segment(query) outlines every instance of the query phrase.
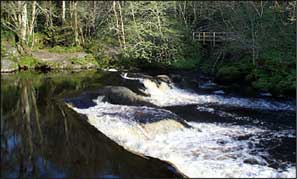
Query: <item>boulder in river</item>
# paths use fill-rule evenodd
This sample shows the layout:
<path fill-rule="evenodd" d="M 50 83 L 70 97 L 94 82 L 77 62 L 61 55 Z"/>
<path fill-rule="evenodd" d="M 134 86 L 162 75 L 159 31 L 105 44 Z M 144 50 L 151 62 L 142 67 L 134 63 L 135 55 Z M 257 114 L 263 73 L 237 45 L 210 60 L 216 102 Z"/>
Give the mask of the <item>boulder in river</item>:
<path fill-rule="evenodd" d="M 138 106 L 141 105 L 150 106 L 154 106 L 154 105 L 146 101 L 145 101 L 144 97 L 139 95 L 135 93 L 129 89 L 125 87 L 121 86 L 108 86 L 98 91 L 104 93 L 104 95 L 108 101 L 109 102 L 113 104 L 130 105 Z"/>
<path fill-rule="evenodd" d="M 92 101 L 96 98 L 98 98 L 98 96 L 102 96 L 102 100 L 109 103 L 114 104 L 126 105 L 131 106 L 147 106 L 154 107 L 155 105 L 145 100 L 145 97 L 137 94 L 128 88 L 127 88 L 123 86 L 107 86 L 94 91 L 90 91 L 84 92 L 81 96 L 74 98 L 71 100 L 65 100 L 74 106 L 78 106 L 84 108 L 93 106 L 96 104 Z"/>
<path fill-rule="evenodd" d="M 165 75 L 158 75 L 157 78 L 159 80 L 167 83 L 171 83 L 171 80 L 169 76 Z"/>

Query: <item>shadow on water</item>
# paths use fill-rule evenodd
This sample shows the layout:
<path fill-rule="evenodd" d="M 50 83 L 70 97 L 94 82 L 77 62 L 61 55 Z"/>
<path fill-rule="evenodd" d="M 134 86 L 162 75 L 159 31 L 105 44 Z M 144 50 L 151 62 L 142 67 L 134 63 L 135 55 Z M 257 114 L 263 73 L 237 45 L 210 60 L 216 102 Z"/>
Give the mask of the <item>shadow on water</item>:
<path fill-rule="evenodd" d="M 85 90 L 94 89 L 106 85 L 121 83 L 117 77 L 99 72 L 62 73 L 50 74 L 36 74 L 26 73 L 1 77 L 1 177 L 7 178 L 20 178 L 49 177 L 53 178 L 68 177 L 74 178 L 81 177 L 126 178 L 145 177 L 165 177 L 169 178 L 181 176 L 172 170 L 172 166 L 157 159 L 136 155 L 126 150 L 112 141 L 92 126 L 86 122 L 86 117 L 78 114 L 66 106 L 63 100 L 66 97 L 72 96 Z"/>

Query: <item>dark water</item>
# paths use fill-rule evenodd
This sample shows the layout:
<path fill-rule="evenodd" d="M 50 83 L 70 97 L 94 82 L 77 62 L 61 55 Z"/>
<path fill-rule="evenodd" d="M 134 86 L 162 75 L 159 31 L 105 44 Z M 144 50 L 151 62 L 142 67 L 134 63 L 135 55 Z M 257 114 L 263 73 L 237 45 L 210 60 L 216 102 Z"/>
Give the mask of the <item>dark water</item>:
<path fill-rule="evenodd" d="M 77 72 L 73 73 L 67 72 L 41 74 L 30 72 L 25 72 L 13 75 L 1 75 L 1 177 L 8 178 L 30 178 L 39 177 L 43 178 L 84 177 L 99 177 L 106 178 L 165 177 L 173 178 L 179 176 L 170 165 L 157 159 L 146 157 L 141 157 L 125 150 L 120 146 L 115 143 L 86 122 L 85 117 L 78 114 L 66 106 L 65 107 L 64 98 L 74 96 L 84 91 L 95 89 L 108 85 L 120 85 L 122 82 L 118 75 L 113 75 L 103 72 Z"/>
<path fill-rule="evenodd" d="M 175 178 L 179 175 L 172 166 L 165 162 L 151 157 L 142 157 L 127 151 L 88 123 L 85 116 L 79 114 L 65 105 L 65 99 L 76 97 L 85 92 L 94 90 L 108 85 L 119 86 L 125 86 L 138 94 L 143 94 L 144 86 L 139 81 L 122 79 L 119 73 L 90 71 L 86 72 L 64 72 L 46 73 L 25 72 L 12 75 L 1 75 L 1 177 L 10 178 L 23 178 L 46 177 L 52 178 L 75 177 L 129 178 Z M 235 126 L 253 126 L 266 130 L 260 136 L 254 135 L 245 135 L 233 141 L 250 141 L 253 145 L 250 151 L 258 155 L 262 152 L 267 152 L 269 156 L 261 156 L 267 161 L 267 166 L 276 169 L 281 169 L 296 163 L 296 138 L 288 135 L 296 135 L 296 111 L 288 110 L 275 111 L 271 110 L 252 109 L 233 106 L 206 103 L 198 105 L 197 104 L 177 105 L 162 108 L 172 112 L 189 122 L 212 124 L 225 124 Z M 207 88 L 198 88 L 196 83 L 188 82 L 177 82 L 179 87 L 201 94 L 212 94 L 221 87 L 208 85 Z M 280 131 L 289 132 L 278 136 L 272 135 Z M 222 94 L 227 98 L 236 94 Z M 292 101 L 283 100 L 284 103 L 292 103 Z M 273 99 L 262 97 L 269 102 Z M 254 163 L 247 160 L 246 163 Z"/>

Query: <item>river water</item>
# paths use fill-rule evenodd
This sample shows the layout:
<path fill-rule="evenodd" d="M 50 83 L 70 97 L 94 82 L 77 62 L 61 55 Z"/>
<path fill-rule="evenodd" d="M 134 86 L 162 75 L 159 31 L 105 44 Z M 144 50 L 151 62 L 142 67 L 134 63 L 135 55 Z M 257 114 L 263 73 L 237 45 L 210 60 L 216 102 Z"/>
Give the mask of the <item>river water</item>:
<path fill-rule="evenodd" d="M 87 72 L 70 72 L 48 73 L 25 72 L 13 75 L 1 75 L 1 177 L 23 178 L 40 177 L 88 177 L 121 178 L 149 177 L 154 178 L 166 177 L 170 178 L 180 176 L 180 172 L 189 177 L 296 177 L 296 124 L 295 101 L 291 99 L 276 99 L 266 96 L 248 97 L 233 93 L 229 93 L 219 86 L 208 80 L 202 80 L 199 85 L 183 86 L 181 82 L 168 80 L 156 82 L 156 77 L 133 73 L 91 71 Z M 86 91 L 94 91 L 109 85 L 127 87 L 139 95 L 152 106 L 142 106 L 107 102 L 102 95 L 95 95 L 85 98 Z"/>

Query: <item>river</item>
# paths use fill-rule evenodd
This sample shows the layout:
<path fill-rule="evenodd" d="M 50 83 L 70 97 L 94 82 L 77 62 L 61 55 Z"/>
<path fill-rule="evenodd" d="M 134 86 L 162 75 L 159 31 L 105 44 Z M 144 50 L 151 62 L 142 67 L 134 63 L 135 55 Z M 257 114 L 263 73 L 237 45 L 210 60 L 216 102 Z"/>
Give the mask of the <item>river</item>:
<path fill-rule="evenodd" d="M 163 75 L 158 77 L 154 74 L 132 73 L 109 71 L 88 71 L 84 72 L 51 72 L 47 73 L 29 72 L 23 72 L 11 75 L 1 75 L 1 177 L 18 178 L 48 177 L 52 178 L 67 177 L 136 178 L 134 177 L 158 178 L 162 177 L 170 178 L 183 176 L 198 177 L 296 177 L 296 115 L 295 111 L 296 105 L 294 99 L 278 99 L 263 95 L 251 97 L 234 92 L 229 92 L 206 78 L 201 80 L 199 85 L 185 85 L 183 75 L 177 74 L 168 74 L 169 78 Z M 142 100 L 140 104 L 135 100 L 129 103 L 119 98 L 127 99 L 121 95 L 106 97 L 105 91 L 98 93 L 98 89 L 102 89 L 108 86 L 113 89 L 120 86 Z M 175 80 L 171 80 L 176 76 L 180 76 Z"/>

